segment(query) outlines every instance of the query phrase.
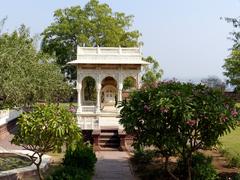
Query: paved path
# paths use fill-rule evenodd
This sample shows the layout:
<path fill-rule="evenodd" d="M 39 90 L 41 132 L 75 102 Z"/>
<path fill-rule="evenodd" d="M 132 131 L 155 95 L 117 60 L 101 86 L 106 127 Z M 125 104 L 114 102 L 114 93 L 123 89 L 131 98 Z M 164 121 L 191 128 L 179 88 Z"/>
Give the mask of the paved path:
<path fill-rule="evenodd" d="M 136 180 L 131 172 L 129 162 L 128 163 L 129 156 L 126 152 L 114 151 L 98 151 L 100 152 L 96 152 L 96 153 L 98 160 L 96 164 L 95 171 L 95 175 L 93 178 L 93 180 Z"/>
<path fill-rule="evenodd" d="M 0 139 L 0 151 L 9 150 L 22 150 L 23 148 L 19 146 L 13 145 L 15 144 L 11 144 L 11 141 L 14 135 L 12 134 L 7 134 L 4 138 Z"/>

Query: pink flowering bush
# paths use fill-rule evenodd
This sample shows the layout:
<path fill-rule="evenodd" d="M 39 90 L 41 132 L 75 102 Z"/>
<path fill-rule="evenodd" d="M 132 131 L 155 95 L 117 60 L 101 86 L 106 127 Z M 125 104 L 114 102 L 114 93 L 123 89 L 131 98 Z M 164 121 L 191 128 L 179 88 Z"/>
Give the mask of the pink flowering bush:
<path fill-rule="evenodd" d="M 219 137 L 235 128 L 239 119 L 239 111 L 231 100 L 224 96 L 222 92 L 215 89 L 209 88 L 203 85 L 195 85 L 188 83 L 183 83 L 171 81 L 169 82 L 163 82 L 155 86 L 144 87 L 132 94 L 130 100 L 122 102 L 121 118 L 120 122 L 128 133 L 135 134 L 135 140 L 134 144 L 135 148 L 142 146 L 154 146 L 159 149 L 159 150 L 166 159 L 168 163 L 168 157 L 176 153 L 180 155 L 186 166 L 186 170 L 183 174 L 186 179 L 191 178 L 191 174 L 192 154 L 198 150 L 203 148 L 212 146 L 217 144 Z"/>

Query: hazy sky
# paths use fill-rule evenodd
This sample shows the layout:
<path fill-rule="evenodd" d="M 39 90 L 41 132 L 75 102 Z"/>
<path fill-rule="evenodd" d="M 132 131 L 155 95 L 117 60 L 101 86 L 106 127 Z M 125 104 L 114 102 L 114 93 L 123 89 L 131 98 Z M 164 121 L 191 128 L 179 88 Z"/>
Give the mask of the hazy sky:
<path fill-rule="evenodd" d="M 164 78 L 190 79 L 203 78 L 212 74 L 224 79 L 222 66 L 225 58 L 229 55 L 228 49 L 232 47 L 232 42 L 227 39 L 229 32 L 233 29 L 231 25 L 220 19 L 220 17 L 236 17 L 240 16 L 240 0 L 99 0 L 108 4 L 115 11 L 119 11 L 134 15 L 134 29 L 138 29 L 142 34 L 141 40 L 145 43 L 142 49 L 144 56 L 150 55 L 156 57 L 159 61 L 164 71 Z M 32 34 L 40 34 L 53 20 L 53 13 L 55 9 L 79 5 L 83 6 L 88 0 L 54 0 L 56 1 L 44 0 L 39 1 L 33 0 L 10 0 L 1 2 L 0 11 L 0 19 L 8 15 L 8 19 L 5 25 L 5 31 L 11 31 L 23 23 L 29 27 Z"/>

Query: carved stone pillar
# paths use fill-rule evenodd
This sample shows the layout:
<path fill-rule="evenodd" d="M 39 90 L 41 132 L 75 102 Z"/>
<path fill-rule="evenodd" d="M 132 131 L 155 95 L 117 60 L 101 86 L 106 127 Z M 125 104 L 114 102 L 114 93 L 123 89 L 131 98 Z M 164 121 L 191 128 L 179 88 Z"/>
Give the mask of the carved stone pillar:
<path fill-rule="evenodd" d="M 119 82 L 118 87 L 118 103 L 122 101 L 122 95 L 123 83 L 121 82 Z"/>
<path fill-rule="evenodd" d="M 100 100 L 101 102 L 101 97 L 100 99 L 101 95 L 101 86 L 100 82 L 97 82 L 97 89 L 96 87 L 97 91 L 97 98 L 96 109 L 96 113 L 100 113 L 100 108 L 101 104 Z"/>
<path fill-rule="evenodd" d="M 78 99 L 78 104 L 77 113 L 81 113 L 82 111 L 81 97 L 82 83 L 82 81 L 79 81 L 81 82 L 77 84 Z"/>

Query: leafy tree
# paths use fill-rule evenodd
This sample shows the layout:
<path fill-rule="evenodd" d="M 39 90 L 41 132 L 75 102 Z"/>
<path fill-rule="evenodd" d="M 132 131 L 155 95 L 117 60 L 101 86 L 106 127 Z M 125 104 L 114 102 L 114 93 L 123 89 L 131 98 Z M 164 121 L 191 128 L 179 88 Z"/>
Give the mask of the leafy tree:
<path fill-rule="evenodd" d="M 223 66 L 223 67 L 225 70 L 224 75 L 225 75 L 230 79 L 228 80 L 232 85 L 236 85 L 236 90 L 239 91 L 240 87 L 240 18 L 225 18 L 226 21 L 233 24 L 234 30 L 234 31 L 229 34 L 231 34 L 231 38 L 229 39 L 233 40 L 234 43 L 232 49 L 231 48 L 231 53 L 229 57 L 225 59 L 225 63 Z"/>
<path fill-rule="evenodd" d="M 191 179 L 192 159 L 192 154 L 201 148 L 213 146 L 218 142 L 218 138 L 232 129 L 234 129 L 239 119 L 239 114 L 233 103 L 222 94 L 222 92 L 217 89 L 207 87 L 203 85 L 184 84 L 169 81 L 160 83 L 154 87 L 144 87 L 139 91 L 133 92 L 129 101 L 123 101 L 122 106 L 120 123 L 124 126 L 126 132 L 134 134 L 136 138 L 134 143 L 135 147 L 144 146 L 155 146 L 162 154 L 166 160 L 166 169 L 169 156 L 176 153 L 180 154 L 182 160 L 183 159 L 185 170 L 183 173 L 185 179 Z"/>
<path fill-rule="evenodd" d="M 230 32 L 231 37 L 228 39 L 231 39 L 234 43 L 233 48 L 231 49 L 236 49 L 240 50 L 240 30 L 239 32 L 240 28 L 239 30 L 240 26 L 240 17 L 236 18 L 225 18 L 225 19 L 228 23 L 232 23 L 232 24 L 234 28 L 233 32 Z"/>
<path fill-rule="evenodd" d="M 7 17 L 5 17 L 1 20 L 0 21 L 0 35 L 2 33 L 5 22 L 7 19 Z"/>
<path fill-rule="evenodd" d="M 0 70 L 1 74 L 0 79 L 0 109 L 7 107 L 22 106 L 32 104 L 39 100 L 44 100 L 51 101 L 59 99 L 61 97 L 66 97 L 69 91 L 69 86 L 62 80 L 64 80 L 63 76 L 60 71 L 59 67 L 46 55 L 38 51 L 34 45 L 33 38 L 31 38 L 29 34 L 29 30 L 23 25 L 18 30 L 10 34 L 4 33 L 0 35 Z"/>
<path fill-rule="evenodd" d="M 151 85 L 160 81 L 161 77 L 162 77 L 163 71 L 160 67 L 159 62 L 157 60 L 150 56 L 146 57 L 148 58 L 143 58 L 144 61 L 146 61 L 150 63 L 149 65 L 145 67 L 142 78 L 143 85 Z"/>
<path fill-rule="evenodd" d="M 123 89 L 126 90 L 130 90 L 132 88 L 136 88 L 136 83 L 135 79 L 131 77 L 128 77 L 124 79 L 123 84 Z"/>
<path fill-rule="evenodd" d="M 240 50 L 232 50 L 231 54 L 229 58 L 225 59 L 225 63 L 223 67 L 226 71 L 224 72 L 224 76 L 225 75 L 230 79 L 227 81 L 233 85 L 236 85 L 236 90 L 239 91 L 240 87 Z"/>
<path fill-rule="evenodd" d="M 80 130 L 77 125 L 74 117 L 72 113 L 66 109 L 62 107 L 55 105 L 52 104 L 48 105 L 39 105 L 34 107 L 33 111 L 28 113 L 24 113 L 18 120 L 18 130 L 13 139 L 12 143 L 19 145 L 23 147 L 27 150 L 33 151 L 33 155 L 28 155 L 34 164 L 36 165 L 38 174 L 40 179 L 43 179 L 40 168 L 42 161 L 42 156 L 48 152 L 53 151 L 59 151 L 64 144 L 65 143 L 69 144 L 75 140 L 77 140 L 81 138 Z"/>
<path fill-rule="evenodd" d="M 77 45 L 84 46 L 103 46 L 107 47 L 116 46 L 129 47 L 138 46 L 139 44 L 138 38 L 142 35 L 136 30 L 131 31 L 130 29 L 132 26 L 133 16 L 127 16 L 123 13 L 119 12 L 113 12 L 111 8 L 106 4 L 100 4 L 98 0 L 90 0 L 85 6 L 84 8 L 77 6 L 72 7 L 63 9 L 59 9 L 54 12 L 54 16 L 55 20 L 51 25 L 46 28 L 42 34 L 43 37 L 42 48 L 43 51 L 56 56 L 58 65 L 59 63 L 62 67 L 62 70 L 70 75 L 70 79 L 76 78 L 75 68 L 67 66 L 66 64 L 68 61 L 76 59 L 76 53 Z"/>
<path fill-rule="evenodd" d="M 84 78 L 84 80 L 86 84 L 85 83 L 84 94 L 84 100 L 92 101 L 96 101 L 97 96 L 96 89 L 96 85 L 95 80 L 91 77 L 87 76 L 89 77 Z"/>

